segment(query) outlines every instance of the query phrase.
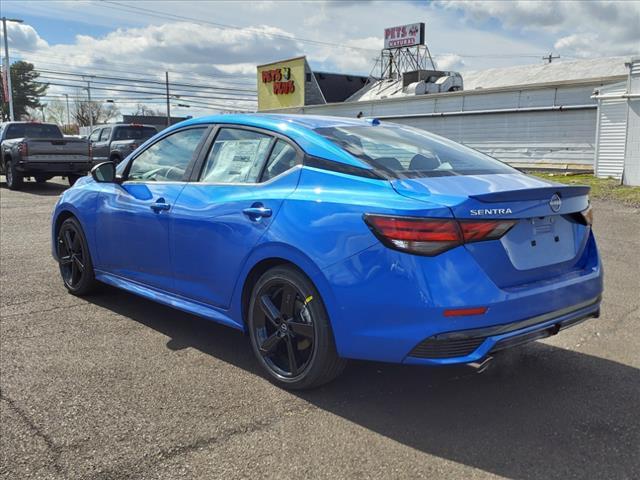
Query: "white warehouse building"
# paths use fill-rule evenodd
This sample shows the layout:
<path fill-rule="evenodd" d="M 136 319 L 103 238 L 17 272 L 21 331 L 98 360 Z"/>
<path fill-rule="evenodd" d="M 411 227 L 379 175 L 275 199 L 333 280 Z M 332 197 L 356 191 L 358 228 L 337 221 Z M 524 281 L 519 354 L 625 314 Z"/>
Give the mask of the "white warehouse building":
<path fill-rule="evenodd" d="M 601 96 L 594 91 L 604 92 L 617 85 L 617 92 L 625 91 L 627 96 L 623 100 L 629 105 L 625 111 L 638 112 L 638 102 L 629 97 L 631 70 L 640 71 L 638 64 L 632 69 L 629 57 L 612 57 L 574 61 L 558 61 L 547 64 L 488 69 L 463 74 L 464 90 L 444 93 L 418 95 L 403 88 L 402 80 L 382 80 L 367 86 L 344 102 L 289 108 L 283 111 L 309 114 L 372 117 L 415 126 L 449 138 L 477 149 L 520 168 L 560 168 L 568 170 L 594 170 L 596 150 L 602 155 L 606 155 L 606 148 L 596 148 L 597 133 L 601 136 L 607 132 L 608 123 L 599 113 L 598 105 L 603 103 Z M 604 176 L 622 177 L 626 148 L 617 144 L 617 167 L 601 170 Z M 620 129 L 629 127 L 625 119 L 625 125 L 616 124 L 617 137 L 613 134 L 610 140 L 625 143 L 628 135 L 622 140 Z M 623 115 L 619 109 L 615 113 L 620 120 Z"/>

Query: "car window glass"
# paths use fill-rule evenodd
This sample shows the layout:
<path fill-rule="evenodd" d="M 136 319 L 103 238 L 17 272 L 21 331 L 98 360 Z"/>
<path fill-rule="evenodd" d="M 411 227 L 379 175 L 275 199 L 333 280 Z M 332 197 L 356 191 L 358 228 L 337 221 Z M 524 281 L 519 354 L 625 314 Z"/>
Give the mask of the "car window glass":
<path fill-rule="evenodd" d="M 28 137 L 33 139 L 60 138 L 64 138 L 60 130 L 56 125 L 35 123 L 17 123 L 8 125 L 6 135 L 6 139 L 11 139 Z"/>
<path fill-rule="evenodd" d="M 391 171 L 398 176 L 411 178 L 459 175 L 472 175 L 506 173 L 518 173 L 518 171 L 495 159 L 477 151 L 442 137 L 412 127 L 396 125 L 356 126 L 324 127 L 314 130 L 339 146 L 352 155 L 361 159 L 376 168 Z"/>
<path fill-rule="evenodd" d="M 107 128 L 103 129 L 101 134 L 100 137 L 100 141 L 108 141 L 111 133 L 111 128 Z"/>
<path fill-rule="evenodd" d="M 257 181 L 268 151 L 272 137 L 268 135 L 252 131 L 229 128 L 222 128 L 218 134 L 206 160 L 200 179 L 201 182 L 222 183 L 252 183 Z"/>
<path fill-rule="evenodd" d="M 206 127 L 184 130 L 174 133 L 153 144 L 134 159 L 130 168 L 127 179 L 142 181 L 178 181 L 182 180 L 187 167 L 192 159 L 194 153 L 206 129 Z"/>
<path fill-rule="evenodd" d="M 89 138 L 89 140 L 93 142 L 98 141 L 102 129 L 95 129 L 91 134 Z"/>
<path fill-rule="evenodd" d="M 152 127 L 148 127 L 135 125 L 128 126 L 117 127 L 114 137 L 115 140 L 145 140 L 151 137 L 157 133 L 156 129 Z"/>
<path fill-rule="evenodd" d="M 288 143 L 278 139 L 270 155 L 261 178 L 262 183 L 290 169 L 298 163 L 298 158 L 296 150 Z"/>

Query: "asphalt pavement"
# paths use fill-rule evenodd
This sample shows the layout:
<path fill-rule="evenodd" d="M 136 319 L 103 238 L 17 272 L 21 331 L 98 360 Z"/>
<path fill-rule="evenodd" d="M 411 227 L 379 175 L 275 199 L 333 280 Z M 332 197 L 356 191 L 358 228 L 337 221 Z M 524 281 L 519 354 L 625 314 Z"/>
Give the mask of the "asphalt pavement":
<path fill-rule="evenodd" d="M 241 333 L 106 286 L 93 296 L 78 299 L 66 293 L 50 253 L 49 224 L 53 204 L 66 185 L 52 181 L 43 186 L 28 182 L 20 193 L 7 190 L 3 181 L 0 190 L 0 479 L 227 479 L 380 478 L 477 479 L 631 479 L 640 477 L 640 210 L 611 203 L 594 201 L 596 233 L 605 267 L 606 285 L 601 318 L 590 320 L 551 338 L 513 350 L 497 358 L 483 375 L 462 368 L 434 369 L 352 361 L 338 380 L 314 392 L 292 393 L 276 388 L 261 375 L 246 339 Z"/>

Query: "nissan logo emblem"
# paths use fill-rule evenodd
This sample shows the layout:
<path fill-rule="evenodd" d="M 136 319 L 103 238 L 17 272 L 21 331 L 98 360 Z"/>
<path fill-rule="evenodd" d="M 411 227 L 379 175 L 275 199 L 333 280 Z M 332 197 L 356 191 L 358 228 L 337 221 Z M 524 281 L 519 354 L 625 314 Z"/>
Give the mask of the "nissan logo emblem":
<path fill-rule="evenodd" d="M 562 200 L 558 194 L 554 194 L 551 198 L 549 202 L 550 209 L 554 212 L 558 212 L 560 209 L 562 204 Z"/>

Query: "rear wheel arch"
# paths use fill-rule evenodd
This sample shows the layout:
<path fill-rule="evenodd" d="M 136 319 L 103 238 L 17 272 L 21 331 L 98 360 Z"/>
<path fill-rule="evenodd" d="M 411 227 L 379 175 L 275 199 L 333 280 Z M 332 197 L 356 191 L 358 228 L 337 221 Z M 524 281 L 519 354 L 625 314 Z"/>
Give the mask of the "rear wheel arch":
<path fill-rule="evenodd" d="M 241 306 L 242 322 L 246 327 L 248 318 L 247 317 L 248 309 L 250 301 L 250 297 L 254 287 L 261 276 L 270 269 L 279 266 L 292 266 L 308 277 L 304 271 L 294 263 L 286 259 L 277 257 L 271 257 L 260 260 L 253 266 L 245 278 L 241 295 Z"/>

